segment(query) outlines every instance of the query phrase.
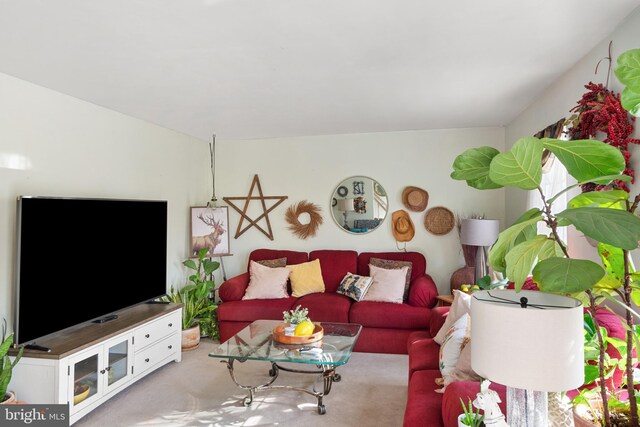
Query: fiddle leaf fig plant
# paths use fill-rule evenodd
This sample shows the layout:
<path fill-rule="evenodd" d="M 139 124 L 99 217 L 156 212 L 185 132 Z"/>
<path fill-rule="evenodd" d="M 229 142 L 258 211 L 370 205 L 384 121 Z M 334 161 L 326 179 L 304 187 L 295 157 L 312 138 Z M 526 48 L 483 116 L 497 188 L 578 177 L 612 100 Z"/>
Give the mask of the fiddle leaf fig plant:
<path fill-rule="evenodd" d="M 556 139 L 526 137 L 517 141 L 511 149 L 502 153 L 490 147 L 473 148 L 464 152 L 455 159 L 451 175 L 453 179 L 466 181 L 469 186 L 479 189 L 493 189 L 507 186 L 539 192 L 543 208 L 533 208 L 526 212 L 500 234 L 489 253 L 489 262 L 494 270 L 504 273 L 514 282 L 518 292 L 530 273 L 541 291 L 571 295 L 583 300 L 592 322 L 586 361 L 598 360 L 597 370 L 587 362 L 585 369 L 587 379 L 597 384 L 592 390 L 600 395 L 603 409 L 601 417 L 605 426 L 612 426 L 610 409 L 618 411 L 622 405 L 630 411 L 632 425 L 639 425 L 633 374 L 638 333 L 633 316 L 640 317 L 631 307 L 632 303 L 640 304 L 640 274 L 635 271 L 629 252 L 638 248 L 640 239 L 640 219 L 636 212 L 640 204 L 640 194 L 632 198 L 626 190 L 619 189 L 619 183 L 631 182 L 632 177 L 624 173 L 627 166 L 625 158 L 618 147 L 597 140 L 585 139 L 567 141 Z M 640 48 L 621 54 L 615 74 L 626 87 L 622 95 L 622 104 L 632 115 L 640 116 Z M 541 187 L 542 167 L 541 159 L 544 149 L 552 152 L 577 182 L 552 195 L 545 195 Z M 557 229 L 571 225 L 597 243 L 601 264 L 588 260 L 571 258 L 566 243 L 560 237 Z M 606 300 L 623 307 L 625 312 L 626 341 L 618 340 L 607 336 L 604 328 L 599 325 L 596 315 L 597 309 Z M 617 400 L 620 394 L 607 380 L 611 374 L 611 361 L 605 351 L 607 344 L 615 347 L 622 355 L 614 365 L 626 371 L 624 385 L 630 398 L 623 402 Z M 572 198 L 566 206 L 554 206 L 562 195 L 586 183 L 595 183 L 600 191 L 585 192 Z M 539 222 L 546 225 L 547 233 L 542 235 L 538 231 Z"/>

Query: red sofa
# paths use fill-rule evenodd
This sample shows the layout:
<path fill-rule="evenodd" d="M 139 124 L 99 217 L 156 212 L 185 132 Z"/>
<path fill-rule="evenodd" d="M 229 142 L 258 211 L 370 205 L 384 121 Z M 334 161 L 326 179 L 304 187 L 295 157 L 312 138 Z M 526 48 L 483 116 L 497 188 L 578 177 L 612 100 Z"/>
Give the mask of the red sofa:
<path fill-rule="evenodd" d="M 222 301 L 218 308 L 218 317 L 220 329 L 220 341 L 224 342 L 253 321 L 259 319 L 282 320 L 282 312 L 300 305 L 309 309 L 309 317 L 314 321 L 353 323 L 361 324 L 363 328 L 354 351 L 406 354 L 408 337 L 414 332 L 428 330 L 432 309 L 436 304 L 437 288 L 431 277 L 426 274 L 426 260 L 422 254 L 415 252 L 369 252 L 359 253 L 348 250 L 317 250 L 310 253 L 284 250 L 258 249 L 250 253 L 249 260 L 260 261 L 286 257 L 289 266 L 319 259 L 326 292 L 305 295 L 299 298 L 293 297 L 279 299 L 241 300 L 250 280 L 247 272 L 226 281 L 219 287 L 219 296 Z M 408 261 L 412 263 L 411 281 L 408 300 L 401 304 L 363 301 L 358 302 L 335 292 L 347 272 L 369 275 L 369 261 L 372 257 L 390 260 Z"/>
<path fill-rule="evenodd" d="M 403 426 L 408 427 L 428 426 L 433 427 L 457 427 L 457 418 L 462 411 L 460 399 L 466 402 L 475 398 L 480 388 L 480 383 L 469 381 L 453 382 L 447 386 L 443 395 L 434 391 L 441 387 L 435 384 L 436 379 L 441 377 L 438 365 L 438 355 L 440 347 L 431 337 L 436 335 L 443 324 L 450 307 L 437 307 L 432 312 L 429 330 L 414 332 L 409 338 L 408 343 L 409 365 L 409 378 L 407 404 L 405 410 Z M 607 331 L 609 336 L 624 339 L 625 331 L 618 317 L 604 308 L 597 311 L 597 317 L 600 323 Z M 502 412 L 506 415 L 506 387 L 492 382 L 490 388 L 497 391 L 502 401 L 500 405 Z M 622 372 L 616 371 L 610 380 L 619 385 L 622 378 Z M 606 350 L 610 356 L 616 358 L 620 356 L 616 349 L 611 346 Z M 570 391 L 568 395 L 573 396 L 578 392 Z"/>

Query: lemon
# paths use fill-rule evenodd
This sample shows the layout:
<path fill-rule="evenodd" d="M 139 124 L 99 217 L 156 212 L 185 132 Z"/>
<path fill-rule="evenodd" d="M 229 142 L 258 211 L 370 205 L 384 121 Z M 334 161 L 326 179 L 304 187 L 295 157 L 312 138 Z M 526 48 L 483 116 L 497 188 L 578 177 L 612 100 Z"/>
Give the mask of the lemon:
<path fill-rule="evenodd" d="M 308 321 L 304 321 L 297 325 L 295 329 L 294 334 L 296 336 L 305 336 L 313 334 L 313 333 L 315 326 L 312 322 Z"/>

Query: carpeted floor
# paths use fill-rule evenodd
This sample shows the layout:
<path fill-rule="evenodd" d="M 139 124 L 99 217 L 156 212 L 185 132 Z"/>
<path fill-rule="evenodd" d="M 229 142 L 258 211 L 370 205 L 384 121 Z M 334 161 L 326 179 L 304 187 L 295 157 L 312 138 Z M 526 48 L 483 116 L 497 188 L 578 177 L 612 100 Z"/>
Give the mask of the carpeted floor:
<path fill-rule="evenodd" d="M 75 424 L 79 427 L 156 426 L 166 427 L 191 426 L 302 426 L 306 427 L 327 426 L 401 426 L 407 397 L 408 356 L 404 355 L 354 353 L 348 363 L 337 370 L 343 380 L 334 384 L 329 395 L 324 398 L 326 415 L 318 415 L 316 398 L 305 393 L 287 390 L 275 390 L 258 392 L 251 407 L 243 407 L 242 398 L 247 395 L 232 382 L 225 364 L 216 359 L 208 357 L 208 353 L 219 344 L 204 339 L 197 351 L 183 353 L 182 363 L 171 363 L 146 377 L 112 398 Z M 248 361 L 234 366 L 237 379 L 244 384 L 256 384 L 267 378 L 270 363 Z M 311 386 L 317 376 L 281 372 L 274 385 Z"/>

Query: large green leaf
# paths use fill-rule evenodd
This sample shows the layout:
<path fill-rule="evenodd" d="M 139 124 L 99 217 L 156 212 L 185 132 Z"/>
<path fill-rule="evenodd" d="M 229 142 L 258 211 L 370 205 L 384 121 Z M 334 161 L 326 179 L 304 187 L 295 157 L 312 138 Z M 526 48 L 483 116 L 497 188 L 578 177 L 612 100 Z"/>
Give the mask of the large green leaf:
<path fill-rule="evenodd" d="M 567 258 L 559 258 L 549 258 L 538 262 L 533 271 L 533 279 L 542 291 L 546 292 L 563 294 L 580 292 L 594 287 L 605 274 L 604 269 L 593 261 Z"/>
<path fill-rule="evenodd" d="M 626 209 L 625 201 L 629 199 L 629 193 L 623 190 L 612 190 L 610 191 L 596 191 L 583 193 L 575 197 L 569 201 L 568 206 L 571 208 L 576 208 L 593 205 L 600 207 L 608 207 L 616 209 Z"/>
<path fill-rule="evenodd" d="M 579 140 L 565 141 L 554 139 L 543 139 L 542 142 L 545 147 L 555 154 L 558 159 L 566 168 L 569 174 L 574 177 L 577 181 L 590 181 L 596 178 L 605 176 L 618 174 L 624 170 L 625 164 L 624 157 L 617 148 L 597 140 Z"/>
<path fill-rule="evenodd" d="M 533 238 L 525 241 L 513 247 L 505 256 L 506 268 L 506 276 L 515 283 L 515 290 L 520 291 L 524 282 L 530 273 L 534 264 L 547 241 L 549 241 L 548 237 L 543 235 L 537 235 Z"/>
<path fill-rule="evenodd" d="M 601 258 L 603 265 L 609 276 L 613 277 L 618 283 L 618 287 L 621 286 L 624 280 L 624 251 L 618 247 L 617 247 L 603 243 L 598 243 L 598 252 Z"/>
<path fill-rule="evenodd" d="M 510 151 L 496 155 L 491 163 L 489 176 L 492 181 L 498 184 L 515 187 L 526 190 L 536 189 L 540 185 L 542 174 L 542 168 L 541 163 L 543 148 L 542 144 L 539 139 L 532 137 L 527 137 L 519 140 L 513 146 Z"/>
<path fill-rule="evenodd" d="M 630 88 L 626 88 L 622 91 L 621 98 L 622 107 L 632 115 L 636 117 L 640 117 L 640 93 L 635 92 L 629 89 Z"/>
<path fill-rule="evenodd" d="M 624 249 L 632 250 L 638 247 L 638 242 L 640 239 L 640 218 L 626 211 L 608 208 L 588 207 L 582 207 L 580 208 L 571 208 L 557 214 L 557 217 L 569 220 L 577 229 L 589 237 L 601 242 Z"/>
<path fill-rule="evenodd" d="M 628 88 L 637 93 L 640 93 L 640 49 L 632 49 L 625 52 L 618 57 L 617 66 L 614 72 L 619 81 Z"/>
<path fill-rule="evenodd" d="M 481 189 L 490 189 L 501 188 L 502 186 L 493 182 L 489 177 L 489 167 L 492 160 L 495 156 L 499 154 L 498 150 L 492 147 L 485 146 L 483 147 L 469 149 L 455 158 L 453 165 L 454 170 L 451 174 L 451 178 L 458 180 L 466 180 L 468 185 L 474 188 Z"/>
<path fill-rule="evenodd" d="M 505 258 L 511 249 L 517 244 L 522 242 L 522 233 L 528 232 L 531 228 L 536 226 L 535 224 L 542 219 L 542 215 L 536 210 L 538 215 L 525 220 L 521 222 L 517 222 L 507 229 L 501 232 L 496 242 L 491 248 L 489 255 L 489 263 L 494 270 L 505 273 L 507 264 Z M 526 213 L 530 213 L 534 210 L 531 210 Z"/>

